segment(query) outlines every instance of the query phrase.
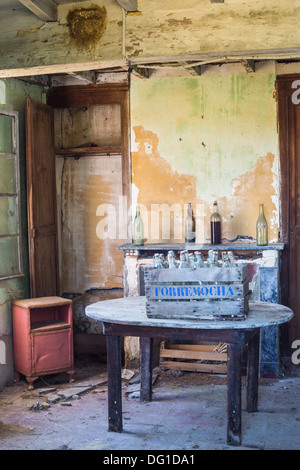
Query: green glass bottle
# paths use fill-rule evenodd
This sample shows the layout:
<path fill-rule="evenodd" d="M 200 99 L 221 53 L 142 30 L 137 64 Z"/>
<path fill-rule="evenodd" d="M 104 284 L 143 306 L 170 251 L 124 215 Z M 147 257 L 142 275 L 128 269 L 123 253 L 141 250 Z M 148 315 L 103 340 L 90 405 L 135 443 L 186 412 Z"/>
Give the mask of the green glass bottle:
<path fill-rule="evenodd" d="M 268 244 L 268 228 L 267 221 L 264 214 L 264 206 L 263 204 L 259 204 L 259 215 L 257 220 L 256 229 L 256 237 L 257 245 L 263 246 Z"/>
<path fill-rule="evenodd" d="M 140 212 L 140 207 L 138 204 L 136 208 L 136 213 L 133 225 L 133 244 L 139 246 L 144 245 L 144 226 L 142 218 Z"/>

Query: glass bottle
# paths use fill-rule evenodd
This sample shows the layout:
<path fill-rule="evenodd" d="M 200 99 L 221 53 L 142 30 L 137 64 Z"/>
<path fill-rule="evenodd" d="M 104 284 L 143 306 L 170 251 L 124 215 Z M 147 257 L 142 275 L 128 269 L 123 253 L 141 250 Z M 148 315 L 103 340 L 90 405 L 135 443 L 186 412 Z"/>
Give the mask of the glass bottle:
<path fill-rule="evenodd" d="M 163 254 L 161 254 L 159 255 L 160 259 L 162 268 L 167 268 L 168 266 L 165 260 L 165 258 Z"/>
<path fill-rule="evenodd" d="M 196 259 L 195 266 L 195 267 L 200 268 L 205 267 L 204 261 L 203 258 L 202 253 L 198 252 L 195 252 Z"/>
<path fill-rule="evenodd" d="M 211 230 L 211 243 L 214 244 L 220 244 L 221 242 L 221 217 L 219 213 L 218 212 L 218 208 L 216 200 L 213 205 L 213 212 L 210 220 Z"/>
<path fill-rule="evenodd" d="M 229 253 L 227 252 L 222 252 L 222 267 L 230 267 L 231 265 L 230 266 Z"/>
<path fill-rule="evenodd" d="M 218 252 L 213 250 L 209 250 L 207 260 L 207 267 L 218 267 Z"/>
<path fill-rule="evenodd" d="M 195 268 L 195 257 L 193 253 L 190 253 L 188 256 L 188 264 L 190 268 Z"/>
<path fill-rule="evenodd" d="M 230 263 L 230 267 L 235 267 L 236 265 L 233 252 L 231 251 L 229 251 L 228 254 L 229 261 Z"/>
<path fill-rule="evenodd" d="M 257 245 L 261 245 L 261 246 L 269 244 L 268 243 L 268 228 L 266 219 L 264 213 L 264 206 L 263 204 L 259 204 L 259 215 L 257 220 L 256 229 L 256 237 Z"/>
<path fill-rule="evenodd" d="M 168 252 L 168 265 L 169 269 L 173 269 L 177 268 L 177 263 L 175 259 L 175 257 L 174 250 L 173 252 L 172 250 Z"/>
<path fill-rule="evenodd" d="M 160 254 L 156 253 L 154 255 L 154 264 L 153 264 L 155 269 L 162 269 L 163 267 L 160 256 Z"/>
<path fill-rule="evenodd" d="M 188 243 L 194 243 L 195 241 L 195 219 L 193 214 L 192 205 L 191 203 L 188 204 L 187 215 L 185 221 L 185 242 Z"/>
<path fill-rule="evenodd" d="M 138 204 L 136 208 L 136 213 L 133 225 L 133 244 L 136 245 L 140 245 L 138 246 L 144 245 L 144 226 L 142 218 L 140 214 L 140 207 Z"/>
<path fill-rule="evenodd" d="M 179 269 L 187 268 L 189 267 L 187 262 L 186 260 L 186 256 L 184 252 L 180 252 L 180 258 Z"/>

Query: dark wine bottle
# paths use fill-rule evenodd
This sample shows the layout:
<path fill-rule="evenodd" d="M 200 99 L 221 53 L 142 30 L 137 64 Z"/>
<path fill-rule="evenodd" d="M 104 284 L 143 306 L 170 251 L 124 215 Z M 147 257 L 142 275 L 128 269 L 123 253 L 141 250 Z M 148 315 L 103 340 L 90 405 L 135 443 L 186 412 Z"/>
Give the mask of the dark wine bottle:
<path fill-rule="evenodd" d="M 221 242 L 221 217 L 219 213 L 218 212 L 218 208 L 216 200 L 213 205 L 213 212 L 210 220 L 211 230 L 211 243 L 214 244 L 220 244 Z"/>

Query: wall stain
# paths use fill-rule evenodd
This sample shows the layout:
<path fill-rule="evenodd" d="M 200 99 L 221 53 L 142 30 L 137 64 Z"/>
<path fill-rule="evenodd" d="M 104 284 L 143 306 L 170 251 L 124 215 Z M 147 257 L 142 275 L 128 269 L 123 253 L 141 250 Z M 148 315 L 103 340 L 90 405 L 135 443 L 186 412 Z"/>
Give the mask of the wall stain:
<path fill-rule="evenodd" d="M 145 206 L 149 212 L 152 204 L 179 204 L 183 205 L 191 202 L 194 208 L 200 207 L 199 217 L 197 221 L 197 239 L 198 243 L 209 242 L 210 235 L 209 222 L 212 210 L 211 202 L 196 196 L 197 179 L 200 185 L 203 175 L 196 176 L 178 173 L 158 152 L 159 137 L 151 131 L 145 129 L 141 126 L 134 126 L 136 151 L 132 153 L 132 182 L 138 189 L 138 203 Z M 220 213 L 222 217 L 222 238 L 234 239 L 238 235 L 244 235 L 256 237 L 256 223 L 258 215 L 259 204 L 263 202 L 269 229 L 269 241 L 278 241 L 278 233 L 277 208 L 274 202 L 278 196 L 274 187 L 274 177 L 273 168 L 275 157 L 271 152 L 266 155 L 258 158 L 255 164 L 248 171 L 231 180 L 231 196 L 215 196 L 218 201 Z M 172 239 L 172 230 L 170 241 L 183 241 Z M 152 242 L 164 241 L 156 239 Z"/>
<path fill-rule="evenodd" d="M 161 204 L 165 203 L 171 206 L 174 204 L 181 204 L 196 203 L 196 177 L 186 174 L 181 174 L 173 170 L 170 164 L 159 154 L 158 147 L 159 139 L 157 135 L 151 131 L 145 129 L 141 126 L 136 126 L 133 128 L 135 136 L 135 142 L 137 146 L 137 151 L 132 153 L 132 181 L 139 190 L 138 198 L 138 202 L 144 205 L 149 212 L 152 204 Z M 171 226 L 171 241 L 173 232 Z M 158 242 L 158 240 L 153 240 L 153 242 Z"/>
<path fill-rule="evenodd" d="M 232 197 L 221 196 L 217 198 L 220 215 L 222 216 L 222 238 L 233 239 L 238 235 L 247 235 L 256 238 L 256 224 L 260 203 L 264 204 L 264 209 L 268 224 L 269 241 L 278 242 L 278 232 L 277 209 L 274 200 L 277 196 L 274 186 L 273 173 L 273 166 L 275 158 L 274 154 L 268 153 L 266 156 L 258 158 L 257 163 L 247 171 L 231 181 Z M 209 227 L 209 220 L 212 210 L 212 206 L 203 200 L 197 200 L 203 204 L 205 225 L 204 230 L 204 241 L 208 241 L 210 236 Z"/>

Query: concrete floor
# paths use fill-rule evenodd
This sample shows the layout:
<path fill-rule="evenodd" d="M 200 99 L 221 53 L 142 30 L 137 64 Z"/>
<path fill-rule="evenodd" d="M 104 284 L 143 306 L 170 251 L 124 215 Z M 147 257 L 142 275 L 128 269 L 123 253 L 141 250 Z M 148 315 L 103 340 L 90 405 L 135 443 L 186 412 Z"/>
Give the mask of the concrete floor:
<path fill-rule="evenodd" d="M 65 375 L 46 376 L 35 383 L 35 390 L 27 391 L 27 383 L 23 381 L 4 388 L 0 393 L 0 450 L 86 450 L 119 451 L 118 456 L 127 451 L 191 451 L 196 453 L 200 450 L 255 450 L 259 449 L 272 450 L 300 450 L 300 374 L 296 372 L 282 372 L 280 379 L 260 379 L 259 396 L 259 413 L 249 413 L 245 412 L 245 386 L 243 386 L 242 445 L 236 448 L 227 445 L 226 438 L 227 413 L 226 408 L 226 377 L 197 373 L 179 373 L 157 369 L 158 376 L 153 389 L 153 401 L 149 403 L 141 403 L 138 398 L 129 398 L 126 392 L 128 388 L 128 380 L 123 380 L 123 419 L 124 431 L 120 433 L 107 432 L 107 389 L 105 385 L 97 386 L 83 394 L 79 398 L 68 400 L 67 405 L 60 401 L 36 411 L 33 405 L 47 403 L 47 395 L 40 395 L 39 390 L 54 386 L 58 391 L 69 386 Z M 105 377 L 105 364 L 95 364 L 90 368 L 81 368 L 75 377 L 75 384 L 82 381 L 86 383 L 92 378 Z"/>

